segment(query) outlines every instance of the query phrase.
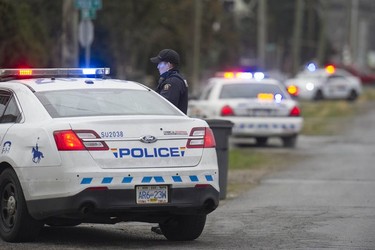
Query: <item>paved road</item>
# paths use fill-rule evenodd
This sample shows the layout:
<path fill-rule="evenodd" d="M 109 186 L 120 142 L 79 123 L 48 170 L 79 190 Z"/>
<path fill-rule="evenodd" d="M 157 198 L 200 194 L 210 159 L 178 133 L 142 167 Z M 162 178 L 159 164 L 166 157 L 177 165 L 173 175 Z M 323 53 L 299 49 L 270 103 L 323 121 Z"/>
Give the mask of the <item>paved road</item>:
<path fill-rule="evenodd" d="M 0 249 L 124 249 L 142 249 L 146 248 L 159 249 L 318 249 L 375 249 L 375 166 L 374 162 L 375 150 L 375 110 L 352 121 L 345 135 L 329 137 L 301 137 L 298 146 L 295 150 L 296 154 L 305 155 L 305 159 L 284 170 L 268 176 L 256 187 L 236 198 L 223 201 L 218 209 L 208 217 L 207 225 L 201 237 L 197 241 L 177 243 L 166 241 L 162 236 L 152 233 L 148 224 L 137 223 L 109 225 L 85 225 L 73 228 L 44 228 L 37 243 L 11 244 L 0 241 Z M 288 150 L 280 147 L 271 147 L 258 150 L 271 150 L 282 153 Z"/>
<path fill-rule="evenodd" d="M 275 173 L 264 179 L 259 186 L 235 200 L 228 202 L 216 213 L 212 225 L 211 235 L 217 233 L 223 243 L 235 237 L 239 240 L 237 248 L 272 249 L 309 249 L 313 248 L 324 249 L 375 249 L 375 166 L 374 162 L 375 152 L 375 110 L 352 121 L 353 124 L 348 125 L 345 135 L 330 137 L 302 137 L 296 152 L 300 154 L 306 154 L 305 160 L 281 172 Z M 226 228 L 227 234 L 220 234 L 217 228 Z M 241 238 L 241 234 L 247 237 Z"/>

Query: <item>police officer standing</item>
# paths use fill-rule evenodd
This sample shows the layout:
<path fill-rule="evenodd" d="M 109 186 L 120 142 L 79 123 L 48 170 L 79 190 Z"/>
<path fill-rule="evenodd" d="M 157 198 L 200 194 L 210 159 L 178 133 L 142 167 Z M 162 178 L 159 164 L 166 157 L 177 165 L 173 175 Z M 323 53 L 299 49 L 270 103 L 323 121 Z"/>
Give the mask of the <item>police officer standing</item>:
<path fill-rule="evenodd" d="M 156 64 L 160 74 L 160 76 L 156 90 L 156 92 L 168 100 L 178 108 L 184 113 L 187 114 L 188 98 L 188 86 L 187 82 L 184 78 L 179 72 L 178 67 L 180 63 L 180 59 L 179 54 L 175 51 L 171 49 L 162 49 L 156 57 L 150 58 L 151 62 Z"/>

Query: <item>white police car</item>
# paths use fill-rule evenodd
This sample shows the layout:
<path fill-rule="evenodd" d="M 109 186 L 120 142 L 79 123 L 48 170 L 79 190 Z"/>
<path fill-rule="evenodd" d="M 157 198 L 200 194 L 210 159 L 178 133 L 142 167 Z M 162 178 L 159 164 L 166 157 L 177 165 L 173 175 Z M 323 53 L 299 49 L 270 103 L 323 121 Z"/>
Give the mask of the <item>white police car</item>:
<path fill-rule="evenodd" d="M 282 85 L 277 81 L 273 79 L 264 78 L 264 74 L 260 72 L 253 73 L 247 72 L 224 72 L 209 80 L 207 85 L 202 92 L 199 100 L 191 100 L 189 103 L 188 116 L 212 119 L 223 119 L 231 121 L 234 125 L 231 133 L 234 138 L 243 138 L 250 137 L 255 138 L 258 145 L 265 145 L 270 137 L 281 137 L 284 147 L 295 147 L 298 135 L 302 129 L 303 119 L 300 115 L 300 110 L 297 102 L 291 98 Z"/>
<path fill-rule="evenodd" d="M 335 99 L 345 99 L 349 101 L 355 101 L 362 92 L 362 86 L 360 78 L 354 76 L 348 72 L 342 69 L 336 69 L 333 65 L 329 65 L 326 67 L 321 69 L 309 68 L 301 72 L 294 78 L 286 80 L 285 84 L 290 94 L 301 100 L 312 100 Z"/>
<path fill-rule="evenodd" d="M 168 240 L 193 240 L 200 236 L 205 224 L 206 215 L 217 208 L 219 201 L 218 168 L 213 134 L 205 121 L 188 117 L 152 90 L 138 83 L 107 78 L 110 69 L 76 69 L 0 69 L 0 136 L 1 140 L 0 167 L 0 236 L 6 241 L 14 242 L 35 240 L 42 225 L 57 226 L 71 226 L 83 223 L 113 223 L 131 221 L 158 223 L 163 234 Z"/>

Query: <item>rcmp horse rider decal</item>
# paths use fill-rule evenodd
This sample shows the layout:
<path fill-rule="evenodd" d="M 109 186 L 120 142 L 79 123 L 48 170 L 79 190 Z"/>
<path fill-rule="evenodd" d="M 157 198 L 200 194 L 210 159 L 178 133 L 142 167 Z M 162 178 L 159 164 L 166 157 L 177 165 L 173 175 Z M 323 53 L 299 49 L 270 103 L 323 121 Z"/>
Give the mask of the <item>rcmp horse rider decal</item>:
<path fill-rule="evenodd" d="M 32 148 L 32 152 L 33 156 L 32 161 L 35 163 L 39 163 L 42 157 L 43 158 L 44 158 L 43 154 L 40 150 L 39 152 L 38 143 L 36 143 L 36 146 Z M 39 141 L 39 138 L 38 139 Z"/>
<path fill-rule="evenodd" d="M 6 141 L 5 143 L 4 141 L 3 147 L 1 153 L 2 154 L 6 154 L 10 152 L 11 146 L 12 143 L 10 141 Z"/>

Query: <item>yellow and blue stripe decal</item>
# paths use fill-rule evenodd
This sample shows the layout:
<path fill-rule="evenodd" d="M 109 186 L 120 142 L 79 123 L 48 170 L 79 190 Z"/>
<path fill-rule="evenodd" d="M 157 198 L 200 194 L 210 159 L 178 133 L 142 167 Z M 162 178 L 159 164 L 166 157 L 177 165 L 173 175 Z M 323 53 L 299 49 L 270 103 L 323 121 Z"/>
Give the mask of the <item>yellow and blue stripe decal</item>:
<path fill-rule="evenodd" d="M 176 175 L 174 176 L 169 176 L 165 177 L 161 176 L 145 176 L 141 178 L 140 183 L 145 183 L 143 184 L 152 183 L 165 183 L 170 181 L 173 183 L 179 183 L 188 182 L 193 183 L 201 181 L 202 182 L 213 182 L 214 180 L 214 176 L 212 175 L 205 175 L 201 176 L 195 175 L 190 175 L 185 178 L 184 177 L 185 181 L 183 180 L 182 176 Z M 112 177 L 100 177 L 100 183 L 103 184 L 117 184 L 113 182 L 114 178 Z M 121 183 L 124 184 L 132 184 L 134 180 L 134 177 L 129 176 L 121 178 Z M 80 184 L 85 185 L 91 184 L 95 178 L 91 177 L 85 177 L 81 180 Z"/>
<path fill-rule="evenodd" d="M 254 129 L 272 129 L 270 128 L 277 129 L 295 129 L 298 127 L 294 124 L 264 124 L 266 123 L 258 124 L 247 124 L 241 123 L 239 124 L 235 124 L 234 127 L 236 129 L 247 129 L 245 128 Z"/>

